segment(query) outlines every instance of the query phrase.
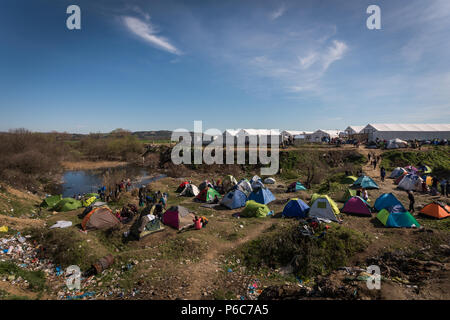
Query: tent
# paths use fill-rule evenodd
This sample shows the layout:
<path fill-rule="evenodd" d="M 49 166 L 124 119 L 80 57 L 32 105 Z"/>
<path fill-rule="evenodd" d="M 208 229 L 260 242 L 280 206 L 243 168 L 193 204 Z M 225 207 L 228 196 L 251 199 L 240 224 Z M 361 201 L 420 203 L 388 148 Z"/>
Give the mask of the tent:
<path fill-rule="evenodd" d="M 418 172 L 418 169 L 413 166 L 409 165 L 410 166 L 405 167 L 406 170 L 411 173 L 415 173 Z"/>
<path fill-rule="evenodd" d="M 309 211 L 309 217 L 314 217 L 334 221 L 338 222 L 339 220 L 337 216 L 340 212 L 336 204 L 329 196 L 325 195 L 313 194 L 311 201 L 312 205 Z"/>
<path fill-rule="evenodd" d="M 166 225 L 168 225 L 178 230 L 188 227 L 194 224 L 193 220 L 194 216 L 187 208 L 180 206 L 171 206 L 163 215 L 162 222 Z"/>
<path fill-rule="evenodd" d="M 223 179 L 222 183 L 222 187 L 224 192 L 228 192 L 229 191 L 236 185 L 237 185 L 237 181 L 232 175 L 228 175 Z"/>
<path fill-rule="evenodd" d="M 406 141 L 396 138 L 394 139 L 389 140 L 387 144 L 386 149 L 391 149 L 406 148 L 408 147 L 408 143 Z"/>
<path fill-rule="evenodd" d="M 185 181 L 181 183 L 178 187 L 176 191 L 177 193 L 182 192 L 189 183 L 189 181 Z"/>
<path fill-rule="evenodd" d="M 266 205 L 258 203 L 252 200 L 248 200 L 250 201 L 247 201 L 245 207 L 241 213 L 240 214 L 241 217 L 265 217 L 269 214 L 270 210 Z"/>
<path fill-rule="evenodd" d="M 265 179 L 264 182 L 266 184 L 275 184 L 276 182 L 274 178 L 269 177 Z"/>
<path fill-rule="evenodd" d="M 97 199 L 97 197 L 96 196 L 92 196 L 90 197 L 86 197 L 83 199 L 81 201 L 83 207 L 87 207 L 94 203 Z"/>
<path fill-rule="evenodd" d="M 446 218 L 450 216 L 450 206 L 443 203 L 438 203 L 434 202 L 427 205 L 423 208 L 420 211 L 420 213 L 425 215 L 439 219 L 441 219 Z"/>
<path fill-rule="evenodd" d="M 265 188 L 265 187 L 262 181 L 260 180 L 256 181 L 255 181 L 251 183 L 251 186 L 253 190 L 264 188 Z"/>
<path fill-rule="evenodd" d="M 403 178 L 398 185 L 398 188 L 401 189 L 408 191 L 411 190 L 417 191 L 421 191 L 422 187 L 423 179 L 418 176 L 414 174 L 408 174 L 403 177 Z"/>
<path fill-rule="evenodd" d="M 374 207 L 377 211 L 382 211 L 380 210 L 396 206 L 401 206 L 402 210 L 402 211 L 406 211 L 401 202 L 391 193 L 384 193 L 377 198 L 375 202 Z"/>
<path fill-rule="evenodd" d="M 426 165 L 423 165 L 419 167 L 419 171 L 423 172 L 424 174 L 428 174 L 432 172 L 432 171 L 430 167 Z"/>
<path fill-rule="evenodd" d="M 236 187 L 238 189 L 246 193 L 247 194 L 251 193 L 253 190 L 251 186 L 251 184 L 247 179 L 243 179 L 239 181 Z"/>
<path fill-rule="evenodd" d="M 310 208 L 305 202 L 300 199 L 296 198 L 291 198 L 284 208 L 282 214 L 283 217 L 292 217 L 305 218 Z"/>
<path fill-rule="evenodd" d="M 164 226 L 162 226 L 159 219 L 152 214 L 142 215 L 139 219 L 137 219 L 130 229 L 130 233 L 139 240 L 147 236 L 156 232 L 164 230 Z M 153 212 L 154 205 L 152 209 Z"/>
<path fill-rule="evenodd" d="M 216 196 L 219 200 L 221 197 L 221 196 L 214 188 L 210 187 L 207 187 L 201 191 L 196 197 L 197 200 L 199 200 L 203 202 L 207 202 L 209 203 L 214 201 Z"/>
<path fill-rule="evenodd" d="M 242 207 L 244 207 L 246 203 L 247 199 L 247 195 L 242 191 L 238 189 L 237 189 L 227 193 L 224 197 L 221 202 L 222 205 L 230 209 L 234 209 Z"/>
<path fill-rule="evenodd" d="M 383 223 L 387 227 L 404 227 L 408 228 L 413 227 L 420 227 L 420 224 L 416 220 L 409 212 L 405 211 L 395 212 L 388 209 L 382 209 L 377 215 L 377 219 Z"/>
<path fill-rule="evenodd" d="M 394 184 L 398 185 L 401 181 L 408 173 L 406 170 L 405 172 L 403 172 L 400 176 L 395 179 Z"/>
<path fill-rule="evenodd" d="M 206 180 L 201 183 L 200 184 L 198 187 L 199 190 L 202 191 L 207 188 L 209 187 L 210 188 L 214 188 L 214 186 L 207 180 Z"/>
<path fill-rule="evenodd" d="M 265 188 L 260 188 L 256 190 L 255 190 L 250 194 L 248 199 L 251 200 L 253 200 L 259 203 L 263 204 L 267 204 L 275 200 L 275 197 L 269 189 Z"/>
<path fill-rule="evenodd" d="M 364 176 L 361 176 L 353 183 L 351 187 L 355 189 L 361 188 L 368 189 L 379 189 L 378 185 L 370 178 L 370 177 L 362 175 Z"/>
<path fill-rule="evenodd" d="M 388 177 L 391 178 L 395 179 L 401 176 L 405 173 L 407 172 L 404 168 L 398 167 L 396 168 L 392 171 L 390 176 Z"/>
<path fill-rule="evenodd" d="M 189 197 L 196 196 L 201 192 L 199 190 L 195 185 L 191 184 L 186 184 L 184 188 L 182 192 L 181 190 L 180 196 L 185 196 Z"/>
<path fill-rule="evenodd" d="M 342 177 L 341 184 L 353 184 L 357 179 L 357 177 L 353 176 L 347 176 L 343 178 Z"/>
<path fill-rule="evenodd" d="M 78 209 L 82 207 L 82 205 L 81 201 L 73 199 L 74 198 L 62 198 L 53 208 L 54 210 L 59 212 L 62 211 L 70 211 Z"/>
<path fill-rule="evenodd" d="M 306 187 L 305 187 L 299 182 L 295 182 L 291 183 L 288 187 L 287 193 L 288 192 L 292 192 L 304 190 L 307 190 Z"/>
<path fill-rule="evenodd" d="M 347 189 L 344 194 L 341 200 L 343 202 L 345 202 L 351 198 L 351 197 L 356 196 L 356 190 L 352 189 Z"/>
<path fill-rule="evenodd" d="M 341 212 L 367 216 L 371 216 L 371 211 L 370 207 L 366 201 L 360 197 L 356 196 L 354 196 L 349 199 L 344 205 L 344 206 L 341 210 Z"/>
<path fill-rule="evenodd" d="M 55 196 L 50 196 L 45 198 L 40 205 L 41 207 L 46 208 L 53 208 L 62 198 L 62 196 L 60 195 L 53 195 Z"/>
<path fill-rule="evenodd" d="M 83 219 L 81 224 L 83 230 L 96 229 L 100 229 L 100 230 L 112 228 L 119 225 L 121 223 L 112 212 L 110 208 L 105 206 L 101 207 L 97 207 L 92 209 Z"/>
<path fill-rule="evenodd" d="M 262 181 L 262 179 L 258 176 L 256 175 L 252 177 L 250 181 L 250 183 L 253 183 L 258 181 Z"/>

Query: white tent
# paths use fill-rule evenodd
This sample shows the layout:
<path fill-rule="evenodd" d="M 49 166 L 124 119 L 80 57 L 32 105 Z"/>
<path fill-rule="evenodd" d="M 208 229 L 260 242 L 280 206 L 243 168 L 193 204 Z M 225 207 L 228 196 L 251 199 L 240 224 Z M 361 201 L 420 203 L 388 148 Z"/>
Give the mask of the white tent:
<path fill-rule="evenodd" d="M 389 140 L 397 138 L 404 140 L 422 140 L 445 139 L 450 139 L 450 124 L 369 124 L 363 129 L 362 133 L 368 134 L 368 141 L 375 141 L 377 138 L 381 140 Z"/>
<path fill-rule="evenodd" d="M 316 130 L 311 136 L 311 141 L 314 142 L 321 142 L 324 137 L 326 137 L 329 139 L 338 138 L 340 133 L 341 133 L 341 130 L 326 130 L 318 129 L 320 130 Z"/>
<path fill-rule="evenodd" d="M 236 135 L 238 141 L 244 140 L 246 144 L 254 141 L 260 144 L 265 137 L 268 144 L 272 143 L 272 138 L 274 143 L 280 143 L 282 138 L 280 131 L 276 129 L 241 129 Z"/>
<path fill-rule="evenodd" d="M 335 214 L 329 202 L 326 198 L 317 198 L 311 206 L 308 214 L 310 218 L 311 217 L 315 217 L 319 219 L 324 219 L 333 221 L 338 222 L 338 219 Z"/>
<path fill-rule="evenodd" d="M 408 191 L 412 190 L 416 191 L 420 191 L 422 190 L 422 186 L 423 180 L 422 178 L 416 175 L 412 174 L 408 174 L 403 177 L 403 178 L 398 185 L 398 188 L 401 189 Z"/>
<path fill-rule="evenodd" d="M 361 133 L 365 126 L 348 126 L 345 130 L 345 131 L 349 136 L 352 135 Z"/>
<path fill-rule="evenodd" d="M 407 172 L 406 169 L 405 169 L 401 167 L 398 167 L 394 169 L 389 177 L 390 178 L 396 179 L 396 178 L 400 177 L 403 173 Z"/>
<path fill-rule="evenodd" d="M 406 141 L 396 138 L 397 139 L 392 139 L 388 141 L 388 143 L 386 147 L 388 149 L 393 149 L 404 148 L 408 147 L 408 143 Z"/>
<path fill-rule="evenodd" d="M 180 194 L 180 196 L 197 196 L 200 192 L 197 186 L 196 186 L 192 184 L 187 184 L 183 190 Z"/>

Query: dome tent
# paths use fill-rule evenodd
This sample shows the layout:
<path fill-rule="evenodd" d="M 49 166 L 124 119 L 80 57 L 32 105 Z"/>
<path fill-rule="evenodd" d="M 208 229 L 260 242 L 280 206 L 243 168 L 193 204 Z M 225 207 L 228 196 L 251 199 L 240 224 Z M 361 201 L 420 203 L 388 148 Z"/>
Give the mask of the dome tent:
<path fill-rule="evenodd" d="M 414 174 L 408 174 L 403 177 L 403 178 L 398 185 L 398 188 L 401 189 L 408 191 L 412 190 L 416 191 L 420 191 L 422 190 L 422 186 L 423 180 L 422 178 Z"/>
<path fill-rule="evenodd" d="M 251 186 L 251 184 L 247 179 L 243 179 L 239 181 L 235 188 L 236 188 L 242 191 L 247 194 L 251 193 L 253 190 Z"/>
<path fill-rule="evenodd" d="M 290 217 L 305 218 L 310 208 L 305 202 L 300 199 L 296 198 L 293 198 L 289 200 L 289 201 L 285 206 L 283 210 L 282 215 L 284 217 Z"/>
<path fill-rule="evenodd" d="M 353 196 L 348 200 L 346 202 L 341 210 L 341 212 L 367 216 L 371 216 L 371 212 L 370 207 L 367 203 L 363 198 L 357 196 Z"/>
<path fill-rule="evenodd" d="M 275 184 L 276 182 L 274 178 L 269 177 L 265 179 L 264 182 L 266 184 Z"/>
<path fill-rule="evenodd" d="M 399 177 L 405 173 L 407 172 L 406 169 L 399 167 L 396 168 L 392 171 L 390 176 L 388 177 L 394 179 L 395 179 Z"/>
<path fill-rule="evenodd" d="M 250 201 L 247 201 L 245 207 L 241 213 L 240 214 L 241 217 L 266 217 L 270 212 L 270 210 L 266 205 L 258 203 L 252 200 L 248 200 Z"/>
<path fill-rule="evenodd" d="M 229 191 L 236 185 L 237 185 L 237 181 L 232 175 L 228 175 L 223 179 L 222 183 L 222 187 L 224 192 L 228 192 Z"/>
<path fill-rule="evenodd" d="M 255 191 L 255 190 L 250 194 L 248 199 L 251 200 L 253 200 L 259 203 L 263 204 L 267 204 L 277 199 L 275 197 L 269 189 L 265 188 L 260 188 Z"/>
<path fill-rule="evenodd" d="M 210 187 L 207 187 L 201 191 L 196 197 L 195 199 L 196 199 L 200 201 L 210 203 L 214 201 L 216 197 L 220 200 L 221 196 L 214 188 Z"/>
<path fill-rule="evenodd" d="M 392 207 L 396 206 L 400 206 L 404 212 L 406 210 L 400 201 L 391 193 L 384 193 L 377 198 L 375 202 L 374 207 L 377 211 L 381 211 L 383 209 Z"/>
<path fill-rule="evenodd" d="M 186 228 L 194 224 L 193 220 L 194 216 L 187 208 L 180 206 L 171 206 L 163 215 L 162 222 L 166 225 L 170 226 L 178 230 Z"/>
<path fill-rule="evenodd" d="M 94 208 L 88 213 L 86 215 L 83 219 L 81 224 L 83 230 L 96 229 L 102 230 L 112 228 L 116 226 L 120 225 L 120 222 L 112 212 L 112 210 L 106 206 L 98 207 Z"/>
<path fill-rule="evenodd" d="M 408 228 L 415 227 L 420 227 L 420 225 L 412 215 L 407 211 L 399 211 L 391 209 L 382 209 L 377 215 L 377 219 L 381 222 L 387 227 L 404 227 Z"/>
<path fill-rule="evenodd" d="M 64 211 L 62 212 L 75 210 L 83 207 L 81 201 L 73 199 L 74 198 L 63 198 L 54 206 L 53 210 L 54 210 L 59 212 Z"/>
<path fill-rule="evenodd" d="M 355 189 L 361 188 L 369 190 L 370 189 L 379 189 L 378 185 L 373 181 L 373 179 L 368 176 L 360 176 L 352 185 L 351 187 Z"/>
<path fill-rule="evenodd" d="M 181 190 L 180 196 L 184 196 L 188 197 L 197 196 L 200 192 L 196 185 L 190 184 L 186 184 L 184 188 L 182 192 Z"/>
<path fill-rule="evenodd" d="M 420 213 L 427 216 L 439 219 L 443 219 L 449 217 L 450 215 L 450 206 L 443 203 L 439 203 L 433 202 L 423 207 L 420 211 Z"/>
<path fill-rule="evenodd" d="M 287 193 L 288 192 L 294 192 L 303 190 L 307 190 L 306 187 L 305 187 L 299 182 L 295 182 L 291 183 L 288 187 Z"/>
<path fill-rule="evenodd" d="M 247 199 L 247 198 L 246 194 L 242 191 L 238 189 L 236 189 L 227 193 L 224 197 L 221 202 L 222 205 L 230 209 L 234 209 L 242 207 L 244 207 L 246 203 Z"/>
<path fill-rule="evenodd" d="M 338 216 L 340 212 L 336 204 L 329 196 L 325 195 L 313 194 L 311 201 L 312 205 L 309 211 L 309 217 L 312 217 L 339 222 Z"/>

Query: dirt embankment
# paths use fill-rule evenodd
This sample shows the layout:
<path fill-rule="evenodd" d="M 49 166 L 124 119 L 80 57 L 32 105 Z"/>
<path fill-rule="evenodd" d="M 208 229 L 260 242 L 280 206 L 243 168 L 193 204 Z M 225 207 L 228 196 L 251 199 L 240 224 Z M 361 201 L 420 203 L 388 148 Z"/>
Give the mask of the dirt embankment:
<path fill-rule="evenodd" d="M 105 168 L 109 168 L 125 166 L 129 163 L 122 161 L 63 161 L 62 163 L 62 167 L 66 170 L 89 170 Z"/>

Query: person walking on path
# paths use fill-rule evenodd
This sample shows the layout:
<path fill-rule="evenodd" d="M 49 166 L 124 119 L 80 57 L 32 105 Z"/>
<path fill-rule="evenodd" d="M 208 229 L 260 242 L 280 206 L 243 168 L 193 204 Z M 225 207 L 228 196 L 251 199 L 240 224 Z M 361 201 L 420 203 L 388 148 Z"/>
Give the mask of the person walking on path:
<path fill-rule="evenodd" d="M 412 191 L 410 190 L 411 191 L 407 191 L 408 195 L 409 203 L 410 201 L 409 206 L 409 212 L 412 213 L 414 212 L 414 209 L 415 199 Z"/>
<path fill-rule="evenodd" d="M 383 166 L 380 168 L 380 172 L 381 180 L 383 183 L 386 175 L 386 171 L 384 167 Z"/>

